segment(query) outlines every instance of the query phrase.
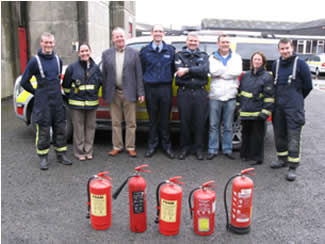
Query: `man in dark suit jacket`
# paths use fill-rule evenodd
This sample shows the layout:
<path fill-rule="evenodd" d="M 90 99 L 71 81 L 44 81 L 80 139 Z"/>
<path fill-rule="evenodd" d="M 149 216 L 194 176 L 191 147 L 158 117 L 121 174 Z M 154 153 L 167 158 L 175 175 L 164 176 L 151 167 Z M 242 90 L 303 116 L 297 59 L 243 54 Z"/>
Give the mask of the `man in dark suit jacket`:
<path fill-rule="evenodd" d="M 136 50 L 125 46 L 125 32 L 122 28 L 118 27 L 112 31 L 112 38 L 114 45 L 114 47 L 104 51 L 102 55 L 103 69 L 103 97 L 110 106 L 110 110 L 112 121 L 112 134 L 113 150 L 108 154 L 111 156 L 115 156 L 124 149 L 122 134 L 122 122 L 124 116 L 126 124 L 125 147 L 131 157 L 136 157 L 135 145 L 136 127 L 136 103 L 138 99 L 140 103 L 144 102 L 144 97 L 143 74 L 139 54 Z"/>

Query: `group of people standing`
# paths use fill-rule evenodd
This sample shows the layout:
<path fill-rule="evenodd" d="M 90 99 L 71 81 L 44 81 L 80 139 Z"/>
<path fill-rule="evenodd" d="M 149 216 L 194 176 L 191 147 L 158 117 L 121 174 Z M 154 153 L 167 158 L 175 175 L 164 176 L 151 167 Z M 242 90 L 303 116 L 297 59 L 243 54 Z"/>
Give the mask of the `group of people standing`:
<path fill-rule="evenodd" d="M 149 128 L 148 147 L 144 156 L 148 158 L 153 156 L 160 145 L 166 156 L 172 159 L 176 156 L 172 148 L 169 130 L 169 122 L 172 105 L 172 84 L 174 76 L 178 87 L 177 100 L 180 122 L 180 152 L 177 157 L 182 161 L 192 152 L 198 160 L 203 160 L 204 140 L 208 118 L 209 118 L 209 138 L 207 159 L 211 160 L 218 156 L 220 143 L 223 155 L 229 159 L 234 160 L 232 152 L 232 127 L 235 111 L 239 112 L 242 124 L 242 145 L 240 156 L 242 160 L 260 164 L 264 161 L 264 139 L 266 120 L 273 113 L 273 123 L 278 160 L 271 163 L 271 168 L 289 167 L 287 179 L 291 181 L 296 179 L 296 170 L 301 158 L 301 134 L 304 123 L 304 100 L 312 88 L 310 71 L 304 60 L 295 55 L 292 42 L 287 39 L 281 39 L 278 46 L 281 58 L 273 64 L 273 77 L 266 69 L 266 59 L 263 53 L 257 51 L 251 55 L 250 69 L 239 78 L 242 73 L 242 58 L 230 49 L 230 38 L 226 35 L 220 35 L 217 42 L 218 50 L 209 55 L 199 49 L 199 35 L 192 33 L 188 34 L 185 47 L 176 54 L 174 47 L 162 41 L 165 34 L 162 25 L 154 25 L 152 31 L 152 41 L 139 52 L 126 46 L 125 33 L 123 29 L 118 27 L 113 30 L 112 35 L 113 47 L 102 53 L 102 73 L 91 57 L 91 49 L 88 43 L 82 43 L 79 47 L 79 60 L 73 63 L 67 68 L 62 85 L 70 107 L 73 125 L 73 155 L 81 161 L 93 159 L 93 144 L 94 140 L 99 86 L 103 87 L 103 97 L 109 106 L 112 120 L 112 149 L 108 154 L 114 157 L 126 149 L 130 157 L 136 157 L 136 103 L 146 103 L 150 123 Z M 64 132 L 65 127 L 63 101 L 60 89 L 60 74 L 62 70 L 62 60 L 54 54 L 54 35 L 44 32 L 41 37 L 41 48 L 36 56 L 31 59 L 23 75 L 21 83 L 24 88 L 35 95 L 33 113 L 37 128 L 37 136 L 36 140 L 37 152 L 41 159 L 40 166 L 42 170 L 48 169 L 47 155 L 50 143 L 50 127 L 53 127 L 53 141 L 59 162 L 68 165 L 73 163 L 65 156 L 66 144 Z M 33 74 L 37 77 L 38 85 L 35 90 L 28 81 Z M 124 119 L 126 126 L 125 141 L 122 136 L 122 123 Z M 205 89 L 211 74 L 210 93 Z M 219 130 L 223 122 L 223 134 L 219 139 Z"/>

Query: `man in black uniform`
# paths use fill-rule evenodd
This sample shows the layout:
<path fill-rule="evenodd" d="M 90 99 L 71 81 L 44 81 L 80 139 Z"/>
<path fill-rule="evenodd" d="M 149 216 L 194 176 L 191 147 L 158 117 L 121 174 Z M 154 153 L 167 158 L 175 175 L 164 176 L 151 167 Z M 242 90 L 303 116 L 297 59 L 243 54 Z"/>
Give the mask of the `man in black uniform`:
<path fill-rule="evenodd" d="M 187 46 L 183 47 L 182 51 L 178 52 L 175 57 L 176 81 L 176 85 L 178 86 L 177 99 L 177 103 L 180 119 L 180 123 L 181 127 L 180 132 L 180 139 L 181 151 L 178 157 L 180 160 L 184 160 L 191 150 L 196 152 L 196 156 L 198 160 L 203 160 L 204 133 L 208 114 L 208 94 L 204 86 L 208 83 L 208 77 L 209 67 L 208 56 L 206 53 L 199 50 L 199 39 L 197 35 L 189 32 L 186 42 Z M 194 137 L 193 144 L 192 141 L 192 133 Z"/>
<path fill-rule="evenodd" d="M 41 159 L 40 164 L 40 170 L 48 170 L 48 155 L 50 144 L 50 126 L 53 130 L 53 144 L 57 153 L 57 162 L 67 165 L 71 165 L 73 163 L 66 157 L 65 153 L 67 150 L 65 134 L 66 121 L 65 120 L 65 113 L 61 91 L 60 82 L 60 77 L 62 69 L 62 61 L 54 52 L 55 40 L 52 34 L 45 32 L 41 36 L 40 44 L 41 48 L 38 52 L 29 62 L 25 70 L 21 80 L 21 84 L 23 88 L 34 95 L 34 101 L 32 115 L 33 120 L 36 124 L 37 133 L 36 134 L 36 141 L 37 153 Z M 37 80 L 37 88 L 34 88 L 29 81 L 34 74 Z"/>
<path fill-rule="evenodd" d="M 274 76 L 275 92 L 275 104 L 273 116 L 273 126 L 278 160 L 271 163 L 271 168 L 280 168 L 289 165 L 289 169 L 286 179 L 293 182 L 296 178 L 296 169 L 299 165 L 301 158 L 301 139 L 302 129 L 305 122 L 304 100 L 308 95 L 312 89 L 312 83 L 311 74 L 308 66 L 305 61 L 294 53 L 293 45 L 291 40 L 284 38 L 279 41 L 278 50 L 281 56 L 273 65 L 272 70 Z"/>

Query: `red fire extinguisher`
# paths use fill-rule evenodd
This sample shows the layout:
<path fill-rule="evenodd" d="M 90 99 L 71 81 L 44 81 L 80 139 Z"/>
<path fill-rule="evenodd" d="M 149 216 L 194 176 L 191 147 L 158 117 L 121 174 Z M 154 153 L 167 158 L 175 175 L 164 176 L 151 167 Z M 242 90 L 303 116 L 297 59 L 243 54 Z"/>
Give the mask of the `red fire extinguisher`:
<path fill-rule="evenodd" d="M 215 182 L 214 181 L 210 181 L 205 183 L 200 187 L 193 189 L 190 194 L 188 199 L 189 203 L 191 218 L 193 218 L 193 211 L 194 213 L 194 219 L 193 223 L 194 227 L 194 232 L 199 235 L 211 235 L 214 231 L 215 216 L 216 204 L 216 196 L 215 192 L 207 188 L 215 187 L 215 185 L 211 185 Z M 193 194 L 193 198 L 194 208 L 192 208 L 192 203 L 191 199 Z"/>
<path fill-rule="evenodd" d="M 244 170 L 240 173 L 233 176 L 229 179 L 225 187 L 224 192 L 224 202 L 227 222 L 226 229 L 238 234 L 244 234 L 249 233 L 250 229 L 251 220 L 252 214 L 252 207 L 253 193 L 254 183 L 250 178 L 244 175 L 248 174 L 253 176 L 255 174 L 249 173 L 255 170 L 254 168 L 250 168 Z M 229 225 L 228 209 L 226 199 L 227 188 L 228 184 L 234 179 L 232 186 L 232 200 L 230 217 L 232 222 Z"/>
<path fill-rule="evenodd" d="M 91 217 L 90 218 L 92 227 L 97 230 L 101 230 L 108 229 L 111 225 L 111 185 L 110 180 L 113 180 L 109 177 L 105 175 L 110 174 L 107 170 L 106 172 L 102 172 L 89 178 L 87 186 L 88 202 L 88 213 L 87 218 Z"/>
<path fill-rule="evenodd" d="M 146 172 L 150 173 L 152 171 L 143 169 L 144 168 L 149 166 L 145 164 L 135 168 L 135 175 L 129 176 L 115 192 L 113 195 L 113 198 L 116 199 L 128 181 L 129 181 L 128 187 L 129 189 L 129 197 L 130 219 L 130 227 L 131 231 L 136 232 L 144 232 L 147 227 L 146 204 L 146 182 L 144 178 L 139 175 L 139 172 Z"/>
<path fill-rule="evenodd" d="M 176 184 L 185 184 L 178 180 L 182 178 L 181 176 L 177 176 L 165 181 L 160 183 L 157 188 L 156 192 L 157 208 L 157 217 L 155 221 L 157 223 L 159 223 L 159 230 L 161 234 L 166 235 L 176 235 L 179 233 L 180 225 L 181 215 L 182 195 L 183 191 L 182 187 L 181 187 Z"/>

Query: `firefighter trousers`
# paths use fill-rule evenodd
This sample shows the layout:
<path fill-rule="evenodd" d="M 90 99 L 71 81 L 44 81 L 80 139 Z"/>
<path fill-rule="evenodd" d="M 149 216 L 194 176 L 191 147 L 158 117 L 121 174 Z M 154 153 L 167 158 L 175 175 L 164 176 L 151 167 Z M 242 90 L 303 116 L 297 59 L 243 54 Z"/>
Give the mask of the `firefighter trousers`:
<path fill-rule="evenodd" d="M 261 119 L 256 119 L 258 120 L 243 120 L 241 121 L 242 127 L 242 141 L 240 153 L 240 157 L 243 158 L 249 159 L 258 162 L 263 162 L 264 158 L 264 140 L 265 130 L 266 128 L 265 121 Z"/>
<path fill-rule="evenodd" d="M 290 167 L 298 167 L 300 163 L 301 159 L 301 153 L 302 135 L 303 123 L 299 123 L 292 119 L 295 115 L 290 110 L 282 108 L 281 106 L 276 106 L 274 110 L 272 118 L 274 133 L 277 155 L 280 160 L 287 162 Z"/>

